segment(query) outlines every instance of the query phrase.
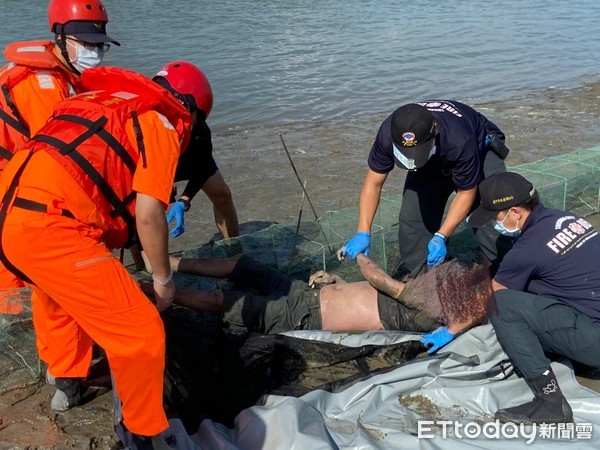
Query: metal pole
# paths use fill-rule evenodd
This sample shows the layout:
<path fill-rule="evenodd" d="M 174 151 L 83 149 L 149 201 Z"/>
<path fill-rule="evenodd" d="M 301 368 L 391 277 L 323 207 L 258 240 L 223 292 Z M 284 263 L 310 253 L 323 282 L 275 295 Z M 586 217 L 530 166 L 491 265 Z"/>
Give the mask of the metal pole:
<path fill-rule="evenodd" d="M 335 253 L 335 250 L 331 248 L 326 235 L 321 225 L 318 221 L 319 217 L 311 201 L 307 191 L 304 184 L 301 179 L 297 171 L 286 145 L 281 133 L 278 133 L 284 149 L 295 175 L 302 188 L 304 194 L 310 206 L 315 218 L 316 223 L 318 224 L 321 229 L 326 244 L 328 248 L 331 253 Z"/>
<path fill-rule="evenodd" d="M 290 154 L 288 150 L 283 137 L 281 133 L 278 133 L 282 143 L 284 149 L 295 175 L 303 190 L 303 195 L 305 195 L 307 199 L 316 220 L 319 218 L 307 192 L 305 186 L 302 181 L 297 171 Z"/>
<path fill-rule="evenodd" d="M 292 259 L 295 253 L 297 241 L 299 234 L 301 223 L 302 216 L 303 212 L 303 208 L 305 197 L 306 183 L 306 179 L 303 184 L 303 191 L 301 199 L 299 211 L 297 224 L 294 236 L 293 244 L 292 249 Z M 288 264 L 288 268 L 287 275 L 289 276 L 291 269 L 291 264 Z M 291 263 L 291 257 L 290 260 Z"/>

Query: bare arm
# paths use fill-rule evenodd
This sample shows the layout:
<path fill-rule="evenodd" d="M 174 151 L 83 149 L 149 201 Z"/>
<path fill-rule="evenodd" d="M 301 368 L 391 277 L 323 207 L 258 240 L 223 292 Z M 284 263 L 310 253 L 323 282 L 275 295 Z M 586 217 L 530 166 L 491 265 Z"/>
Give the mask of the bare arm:
<path fill-rule="evenodd" d="M 406 283 L 394 279 L 382 270 L 380 266 L 364 254 L 358 254 L 356 260 L 358 265 L 365 279 L 376 289 L 385 293 L 394 299 L 398 300 L 405 287 Z"/>
<path fill-rule="evenodd" d="M 494 292 L 499 291 L 497 290 L 507 289 L 505 286 L 497 282 L 493 279 L 492 282 L 492 288 Z"/>
<path fill-rule="evenodd" d="M 200 290 L 194 287 L 179 286 L 173 298 L 173 303 L 183 306 L 201 311 L 219 311 L 222 309 L 223 297 L 223 293 L 221 290 L 207 291 Z M 139 284 L 143 292 L 151 299 L 155 299 L 155 292 L 152 284 L 141 280 Z"/>
<path fill-rule="evenodd" d="M 163 203 L 153 197 L 144 194 L 138 193 L 136 199 L 136 224 L 139 237 L 145 252 L 153 269 L 153 280 L 168 280 L 172 273 L 170 267 L 168 251 L 168 228 L 165 216 L 165 211 Z M 157 281 L 153 282 L 156 295 L 157 303 L 157 309 L 161 311 L 167 308 L 172 301 L 175 291 L 175 286 L 173 280 L 171 279 L 163 284 Z"/>
<path fill-rule="evenodd" d="M 360 194 L 359 207 L 359 218 L 357 231 L 370 233 L 373 220 L 378 207 L 382 188 L 387 178 L 388 174 L 380 174 L 368 169 L 366 177 Z"/>
<path fill-rule="evenodd" d="M 213 204 L 213 209 L 215 221 L 217 227 L 225 239 L 239 236 L 239 226 L 237 214 L 230 189 L 223 178 L 219 171 L 218 171 L 208 179 L 202 188 L 205 193 Z"/>
<path fill-rule="evenodd" d="M 476 198 L 477 188 L 476 187 L 466 190 L 458 190 L 457 194 L 451 204 L 446 218 L 438 231 L 448 238 L 465 218 L 466 218 Z"/>

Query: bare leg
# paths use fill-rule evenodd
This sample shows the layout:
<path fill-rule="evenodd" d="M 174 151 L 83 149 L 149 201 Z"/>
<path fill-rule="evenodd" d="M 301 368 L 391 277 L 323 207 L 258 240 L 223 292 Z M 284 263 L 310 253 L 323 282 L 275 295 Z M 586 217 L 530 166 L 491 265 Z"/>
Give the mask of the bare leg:
<path fill-rule="evenodd" d="M 231 275 L 231 273 L 241 257 L 241 255 L 237 255 L 229 258 L 197 258 L 180 258 L 172 256 L 170 258 L 171 267 L 173 271 L 201 276 L 219 278 L 225 278 Z"/>
<path fill-rule="evenodd" d="M 145 251 L 141 250 L 140 255 L 143 260 L 143 264 L 147 272 L 151 274 L 153 273 L 153 269 L 145 252 Z M 171 270 L 178 273 L 179 260 L 180 262 L 181 258 L 170 255 L 169 259 Z M 137 270 L 143 270 L 142 268 Z M 133 250 L 132 253 L 133 256 Z"/>
<path fill-rule="evenodd" d="M 377 291 L 367 282 L 355 282 L 357 283 L 335 284 L 324 286 L 320 292 L 320 304 L 322 323 L 322 329 L 336 331 L 355 331 L 378 330 L 383 329 L 379 316 L 377 300 Z"/>
<path fill-rule="evenodd" d="M 221 311 L 223 306 L 223 293 L 221 290 L 209 291 L 204 291 L 188 287 L 177 287 L 177 288 L 173 302 L 178 305 L 202 311 Z"/>
<path fill-rule="evenodd" d="M 383 271 L 375 262 L 363 254 L 359 254 L 356 259 L 358 265 L 364 277 L 373 287 L 395 299 L 399 299 L 401 294 L 405 287 L 406 283 L 394 279 Z"/>
<path fill-rule="evenodd" d="M 202 311 L 218 311 L 222 310 L 223 302 L 223 293 L 221 290 L 209 291 L 203 291 L 196 288 L 177 286 L 173 302 L 178 305 Z M 154 297 L 154 289 L 152 283 L 145 282 L 141 282 L 140 286 L 143 292 L 152 300 Z"/>

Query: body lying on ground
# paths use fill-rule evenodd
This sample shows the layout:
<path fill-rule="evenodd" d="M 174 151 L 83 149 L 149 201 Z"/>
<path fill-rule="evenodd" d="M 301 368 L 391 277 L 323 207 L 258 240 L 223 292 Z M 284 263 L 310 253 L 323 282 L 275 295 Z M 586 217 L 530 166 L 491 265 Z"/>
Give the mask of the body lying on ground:
<path fill-rule="evenodd" d="M 205 291 L 188 287 L 178 287 L 174 299 L 175 304 L 199 310 L 221 312 L 224 327 L 264 333 L 275 333 L 292 330 L 362 331 L 388 329 L 421 332 L 430 331 L 443 324 L 457 333 L 479 323 L 485 315 L 487 303 L 492 293 L 487 266 L 479 264 L 464 265 L 455 260 L 448 262 L 406 282 L 395 280 L 364 254 L 359 254 L 357 262 L 366 281 L 346 283 L 339 276 L 320 271 L 312 275 L 308 282 L 292 279 L 274 269 L 263 265 L 244 255 L 223 259 L 190 259 L 171 257 L 171 266 L 174 271 L 209 277 L 227 278 L 237 286 L 243 286 L 244 290 L 223 290 Z"/>

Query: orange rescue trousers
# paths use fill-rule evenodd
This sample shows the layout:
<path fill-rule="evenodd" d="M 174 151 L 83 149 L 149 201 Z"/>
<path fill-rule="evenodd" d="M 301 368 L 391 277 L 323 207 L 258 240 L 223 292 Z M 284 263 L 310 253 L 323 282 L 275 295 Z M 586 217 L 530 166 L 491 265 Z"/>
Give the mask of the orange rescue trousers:
<path fill-rule="evenodd" d="M 24 287 L 26 285 L 14 275 L 6 269 L 0 261 L 0 289 L 8 289 Z"/>
<path fill-rule="evenodd" d="M 5 268 L 3 264 L 0 261 L 0 314 L 6 314 L 17 315 L 23 312 L 24 309 L 22 305 L 12 300 L 14 289 L 20 288 L 25 286 L 25 284 Z"/>
<path fill-rule="evenodd" d="M 1 233 L 2 245 L 8 260 L 34 282 L 34 325 L 39 332 L 38 345 L 41 359 L 48 363 L 50 372 L 56 377 L 86 377 L 91 360 L 93 340 L 106 351 L 114 381 L 114 386 L 121 401 L 124 424 L 132 433 L 149 436 L 155 435 L 169 427 L 163 408 L 163 382 L 165 358 L 165 339 L 163 323 L 155 307 L 142 292 L 134 279 L 100 240 L 100 231 L 70 218 L 10 207 Z"/>

